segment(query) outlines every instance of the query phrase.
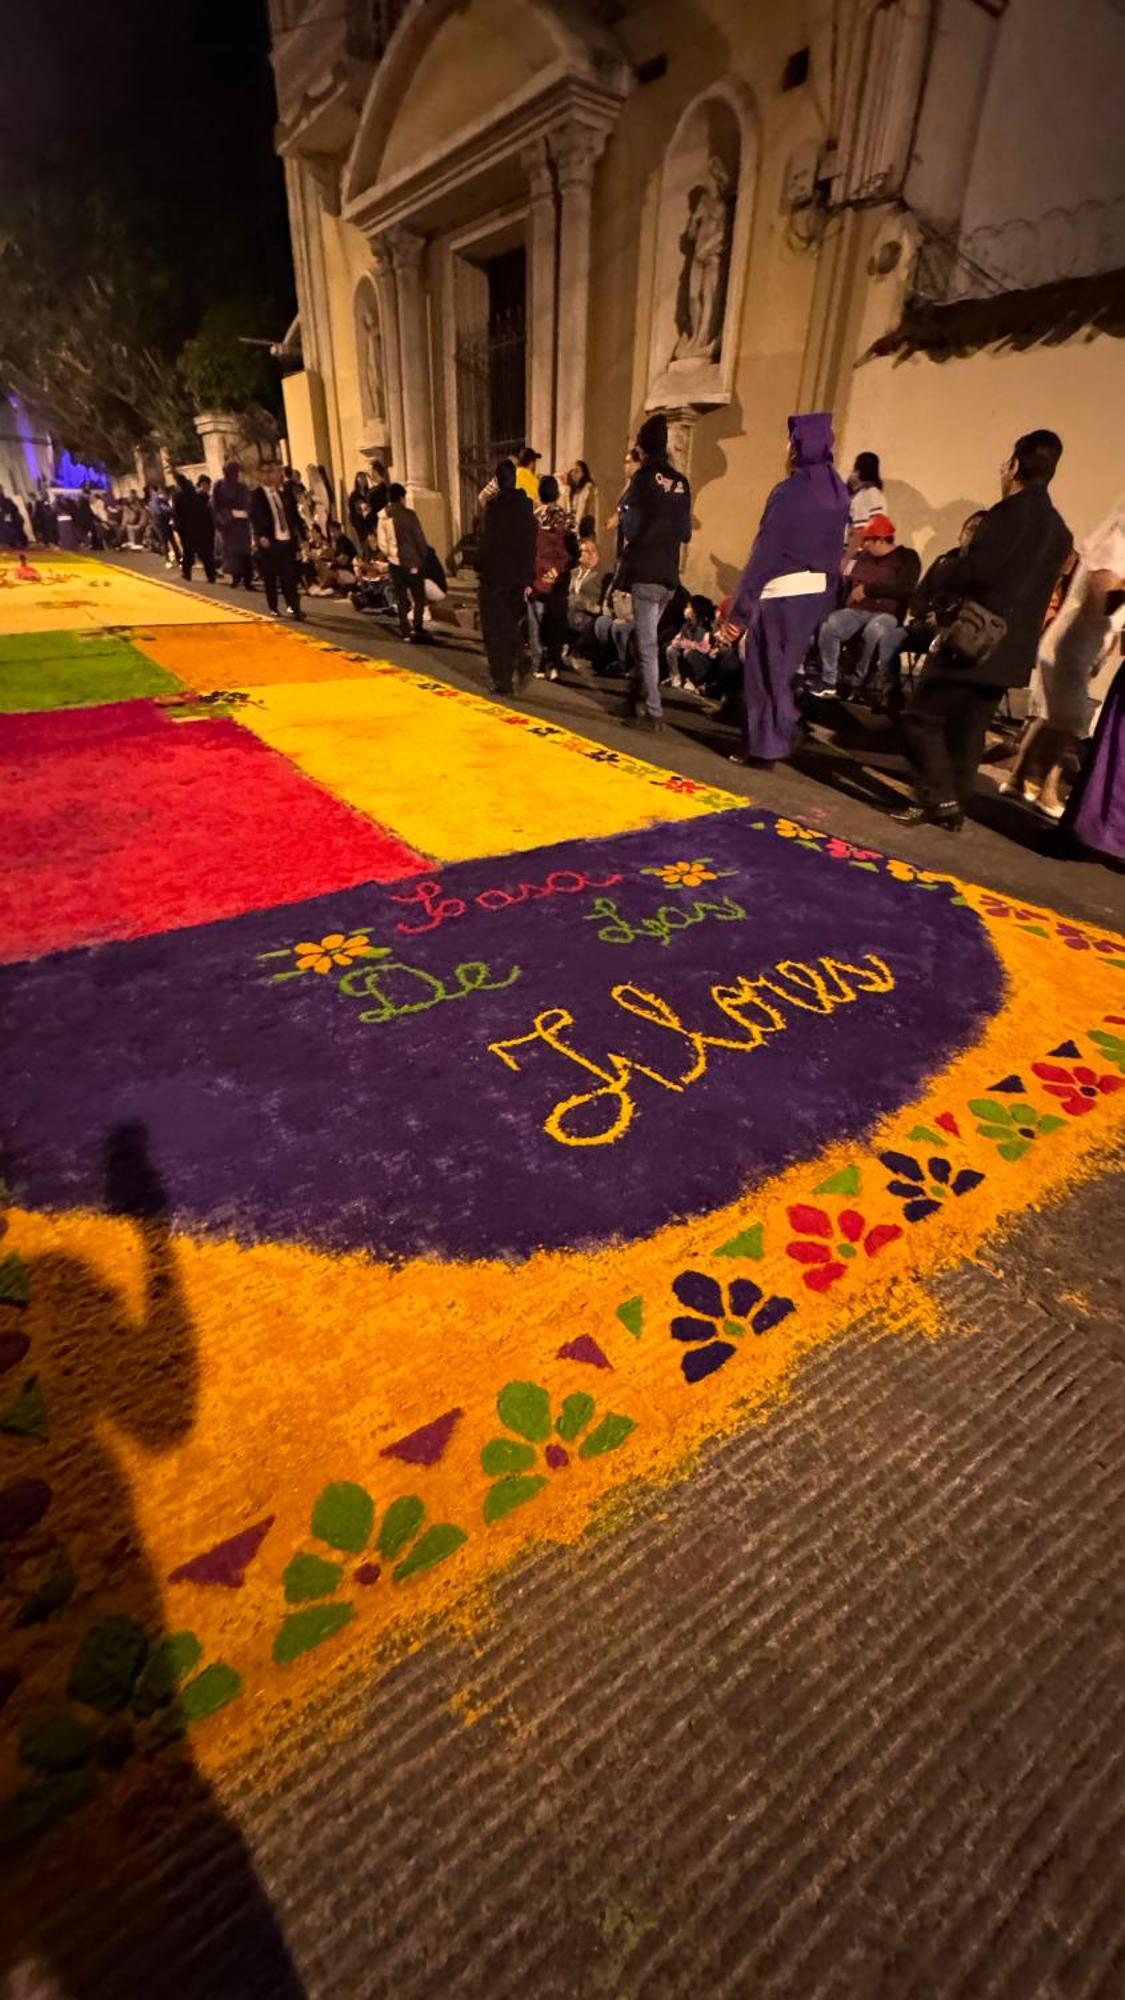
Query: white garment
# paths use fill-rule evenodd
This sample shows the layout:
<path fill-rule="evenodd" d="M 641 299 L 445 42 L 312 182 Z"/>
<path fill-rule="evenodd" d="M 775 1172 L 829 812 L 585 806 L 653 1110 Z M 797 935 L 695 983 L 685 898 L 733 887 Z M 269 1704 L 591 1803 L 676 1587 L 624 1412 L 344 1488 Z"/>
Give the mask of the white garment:
<path fill-rule="evenodd" d="M 826 573 L 803 570 L 784 574 L 772 579 L 764 585 L 760 592 L 760 600 L 824 594 L 829 587 Z"/>
<path fill-rule="evenodd" d="M 1041 639 L 1036 669 L 1031 683 L 1029 713 L 1034 717 L 1045 716 L 1051 725 L 1081 738 L 1091 733 L 1102 703 L 1121 663 L 1120 635 L 1125 628 L 1125 604 L 1109 617 L 1091 612 L 1087 602 L 1089 574 L 1103 570 L 1125 579 L 1125 496 L 1121 496 L 1109 515 L 1082 545 L 1078 564 L 1061 611 Z"/>
<path fill-rule="evenodd" d="M 383 508 L 378 514 L 376 528 L 376 543 L 380 552 L 390 564 L 398 566 L 398 550 L 397 533 L 388 508 Z"/>
<path fill-rule="evenodd" d="M 885 494 L 879 486 L 868 485 L 861 488 L 852 496 L 849 509 L 849 522 L 852 529 L 862 528 L 877 514 L 887 514 L 887 504 Z"/>

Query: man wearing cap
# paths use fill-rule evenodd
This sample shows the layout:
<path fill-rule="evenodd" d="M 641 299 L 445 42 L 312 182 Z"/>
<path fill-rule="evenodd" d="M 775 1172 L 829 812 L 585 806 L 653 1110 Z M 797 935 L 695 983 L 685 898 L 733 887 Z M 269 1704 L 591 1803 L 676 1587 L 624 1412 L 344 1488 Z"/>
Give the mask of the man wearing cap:
<path fill-rule="evenodd" d="M 821 686 L 810 691 L 819 698 L 829 698 L 836 692 L 842 646 L 858 634 L 863 635 L 857 677 L 862 685 L 876 660 L 882 676 L 901 644 L 907 605 L 920 575 L 920 559 L 914 550 L 896 545 L 894 524 L 885 514 L 877 513 L 863 526 L 860 549 L 845 580 L 846 602 L 822 623 L 818 639 L 821 668 Z"/>

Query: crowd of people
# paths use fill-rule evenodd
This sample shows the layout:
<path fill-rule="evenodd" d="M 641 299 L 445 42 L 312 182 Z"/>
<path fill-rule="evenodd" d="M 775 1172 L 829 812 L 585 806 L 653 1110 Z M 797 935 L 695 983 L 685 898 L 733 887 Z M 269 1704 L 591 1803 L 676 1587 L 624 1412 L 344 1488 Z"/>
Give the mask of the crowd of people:
<path fill-rule="evenodd" d="M 1125 498 L 1079 550 L 1050 498 L 1063 443 L 1048 429 L 1021 436 L 999 471 L 1000 499 L 965 519 L 957 543 L 922 571 L 918 553 L 898 540 L 876 454 L 860 452 L 846 480 L 835 469 L 832 418 L 823 412 L 790 417 L 785 474 L 771 492 L 736 589 L 719 603 L 683 587 L 680 565 L 693 528 L 691 485 L 669 456 L 667 420 L 647 417 L 626 457 L 620 498 L 603 520 L 589 466 L 578 458 L 562 478 L 538 472 L 539 454 L 529 445 L 501 461 L 482 492 L 476 559 L 480 622 L 493 692 L 518 697 L 532 676 L 553 680 L 577 665 L 625 683 L 627 717 L 644 731 L 664 728 L 663 690 L 676 690 L 739 726 L 743 744 L 734 761 L 765 767 L 788 756 L 813 726 L 838 719 L 841 699 L 860 702 L 893 724 L 914 776 L 915 800 L 894 817 L 958 830 L 965 816 L 992 723 L 1010 691 L 1030 686 L 1029 718 L 1004 793 L 1042 816 L 1064 822 L 1089 847 L 1125 859 Z M 326 471 L 265 464 L 253 480 L 232 460 L 217 481 L 175 473 L 169 486 L 123 493 L 38 494 L 29 504 L 0 492 L 0 544 L 151 550 L 190 581 L 198 565 L 210 583 L 223 573 L 234 591 L 263 589 L 270 612 L 302 620 L 301 596 L 348 598 L 358 610 L 396 618 L 402 639 L 418 642 L 447 587 L 443 567 L 405 493 L 379 461 L 357 475 L 340 521 Z"/>
<path fill-rule="evenodd" d="M 600 531 L 613 537 L 612 560 L 603 562 L 589 469 L 579 460 L 564 480 L 536 476 L 537 453 L 527 448 L 499 465 L 484 491 L 478 563 L 481 625 L 494 691 L 517 695 L 531 673 L 553 679 L 579 659 L 626 680 L 629 719 L 651 733 L 663 728 L 662 689 L 682 690 L 740 724 L 743 746 L 733 761 L 767 767 L 791 754 L 801 738 L 847 697 L 890 719 L 913 772 L 915 797 L 894 818 L 959 830 L 972 797 L 990 729 L 1011 691 L 1031 686 L 1030 716 L 1004 793 L 1065 826 L 1090 848 L 1125 859 L 1125 500 L 1079 551 L 1050 497 L 1063 443 L 1052 430 L 1037 430 L 1020 437 L 999 471 L 999 500 L 965 519 L 957 543 L 922 570 L 917 552 L 898 541 L 875 453 L 860 452 L 846 481 L 835 468 L 832 419 L 824 412 L 790 417 L 785 475 L 770 493 L 747 561 L 733 593 L 719 604 L 681 585 L 681 560 L 692 531 L 690 484 L 669 457 L 666 420 L 648 417 L 626 459 L 622 494 Z"/>

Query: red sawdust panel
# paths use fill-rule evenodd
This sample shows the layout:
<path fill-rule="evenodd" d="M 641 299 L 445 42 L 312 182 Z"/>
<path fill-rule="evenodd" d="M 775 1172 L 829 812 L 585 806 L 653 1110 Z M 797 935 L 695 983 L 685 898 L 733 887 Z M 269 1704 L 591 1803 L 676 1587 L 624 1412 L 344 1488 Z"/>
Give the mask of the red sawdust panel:
<path fill-rule="evenodd" d="M 427 862 L 399 839 L 316 786 L 282 757 L 231 720 L 173 722 L 149 703 L 136 701 L 97 708 L 0 717 L 0 795 L 3 799 L 4 853 L 0 877 L 0 960 L 15 960 L 69 947 L 181 928 L 373 880 L 388 881 L 423 869 Z"/>

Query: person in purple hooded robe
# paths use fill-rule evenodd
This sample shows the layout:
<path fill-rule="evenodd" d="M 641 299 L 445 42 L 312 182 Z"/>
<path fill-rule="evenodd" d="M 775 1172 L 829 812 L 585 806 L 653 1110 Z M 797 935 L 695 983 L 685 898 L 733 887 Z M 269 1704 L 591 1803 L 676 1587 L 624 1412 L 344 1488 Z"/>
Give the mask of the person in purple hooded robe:
<path fill-rule="evenodd" d="M 834 433 L 829 412 L 789 416 L 788 474 L 769 494 L 752 551 L 733 598 L 722 636 L 730 643 L 743 633 L 747 755 L 733 761 L 768 764 L 789 754 L 796 740 L 799 717 L 793 685 L 810 641 L 822 619 L 834 608 L 849 513 L 849 493 L 833 464 Z"/>

